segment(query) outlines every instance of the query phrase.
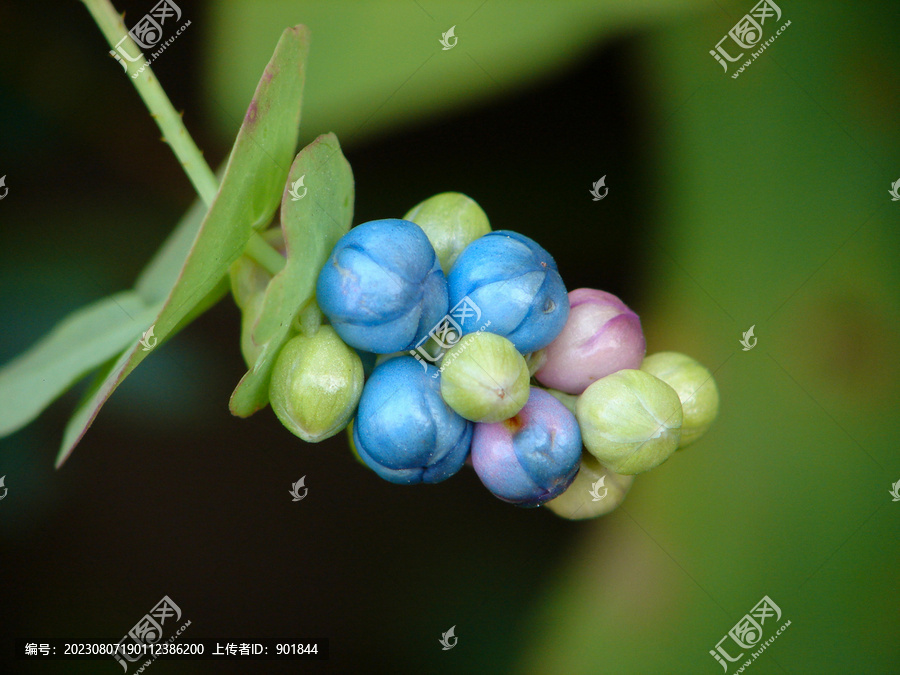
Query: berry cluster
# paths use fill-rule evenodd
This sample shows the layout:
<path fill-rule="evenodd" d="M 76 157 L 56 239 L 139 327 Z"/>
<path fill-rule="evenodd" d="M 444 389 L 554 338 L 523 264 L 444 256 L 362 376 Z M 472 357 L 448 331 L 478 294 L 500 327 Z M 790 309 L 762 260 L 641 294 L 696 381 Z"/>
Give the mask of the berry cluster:
<path fill-rule="evenodd" d="M 353 449 L 362 462 L 387 481 L 404 484 L 443 482 L 469 462 L 484 485 L 501 500 L 522 506 L 547 505 L 562 517 L 583 518 L 607 513 L 622 501 L 635 475 L 655 467 L 706 431 L 718 411 L 718 393 L 710 372 L 688 356 L 669 352 L 645 357 L 645 342 L 638 316 L 614 295 L 585 287 L 568 293 L 552 256 L 530 238 L 511 231 L 491 231 L 486 215 L 472 199 L 457 193 L 443 193 L 424 201 L 401 219 L 374 220 L 355 227 L 339 240 L 317 278 L 316 301 L 328 323 L 294 337 L 279 354 L 270 384 L 270 400 L 279 419 L 299 437 L 316 442 L 348 428 Z"/>

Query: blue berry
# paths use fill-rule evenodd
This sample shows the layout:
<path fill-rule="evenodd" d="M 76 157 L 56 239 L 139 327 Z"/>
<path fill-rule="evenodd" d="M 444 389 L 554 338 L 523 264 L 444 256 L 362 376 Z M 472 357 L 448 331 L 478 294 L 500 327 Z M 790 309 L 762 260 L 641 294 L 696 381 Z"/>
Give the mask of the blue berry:
<path fill-rule="evenodd" d="M 340 337 L 351 347 L 375 353 L 391 353 L 411 348 L 432 329 L 449 310 L 447 284 L 434 250 L 423 230 L 412 222 L 398 219 L 385 219 L 364 223 L 352 229 L 339 240 L 319 274 L 317 285 L 317 302 Z"/>
<path fill-rule="evenodd" d="M 450 305 L 454 306 L 467 296 L 481 309 L 481 323 L 491 322 L 488 331 L 508 338 L 521 353 L 529 353 L 549 345 L 562 330 L 568 317 L 569 303 L 566 289 L 551 255 L 530 238 L 512 231 L 502 230 L 484 235 L 469 245 L 458 257 L 449 274 Z M 464 327 L 463 333 L 474 332 L 478 325 Z"/>
<path fill-rule="evenodd" d="M 471 447 L 471 456 L 473 467 L 484 485 L 499 499 L 522 506 L 538 506 L 562 494 L 575 478 L 579 468 L 582 448 L 581 434 L 575 416 L 558 400 L 542 389 L 532 387 L 528 401 L 516 416 L 501 422 L 476 424 Z"/>
<path fill-rule="evenodd" d="M 468 454 L 474 426 L 451 409 L 441 398 L 439 378 L 431 377 L 439 371 L 429 364 L 426 368 L 410 356 L 397 356 L 378 365 L 364 388 L 353 427 L 354 444 L 362 460 L 380 476 L 388 481 L 401 484 L 436 483 L 449 478 L 461 468 Z"/>

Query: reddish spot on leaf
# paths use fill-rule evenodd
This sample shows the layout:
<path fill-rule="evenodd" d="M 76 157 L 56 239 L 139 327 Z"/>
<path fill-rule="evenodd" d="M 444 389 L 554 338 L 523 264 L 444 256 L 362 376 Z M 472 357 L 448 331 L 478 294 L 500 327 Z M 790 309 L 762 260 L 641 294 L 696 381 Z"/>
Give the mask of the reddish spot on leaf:
<path fill-rule="evenodd" d="M 258 105 L 256 100 L 254 99 L 248 108 L 247 112 L 245 116 L 245 123 L 251 126 L 255 124 L 258 117 Z"/>

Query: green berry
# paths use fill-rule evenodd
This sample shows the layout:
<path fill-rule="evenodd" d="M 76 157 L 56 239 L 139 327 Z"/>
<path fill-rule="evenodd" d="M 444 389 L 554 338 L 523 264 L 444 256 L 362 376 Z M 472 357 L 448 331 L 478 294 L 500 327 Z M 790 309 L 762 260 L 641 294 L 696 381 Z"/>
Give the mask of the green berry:
<path fill-rule="evenodd" d="M 683 416 L 681 403 L 677 393 L 665 382 L 641 370 L 623 369 L 594 382 L 579 398 L 576 405 L 576 416 L 581 427 L 584 445 L 603 465 L 620 474 L 633 475 L 652 469 L 668 459 L 678 446 Z"/>
<path fill-rule="evenodd" d="M 571 520 L 579 520 L 597 517 L 613 511 L 624 499 L 634 480 L 634 476 L 618 474 L 601 465 L 599 461 L 588 452 L 583 452 L 580 469 L 574 481 L 562 495 L 546 503 L 545 506 L 561 517 Z"/>
<path fill-rule="evenodd" d="M 312 335 L 298 335 L 287 342 L 279 354 L 273 370 L 269 391 L 270 402 L 280 421 L 294 434 L 308 442 L 318 442 L 334 435 L 344 428 L 356 410 L 363 388 L 363 367 L 359 355 L 344 343 L 330 326 L 322 326 Z"/>
<path fill-rule="evenodd" d="M 683 412 L 683 419 L 679 449 L 683 448 L 704 434 L 717 416 L 719 404 L 719 396 L 717 386 L 710 371 L 694 359 L 676 352 L 661 352 L 649 356 L 644 359 L 640 369 L 651 374 L 665 382 L 675 390 L 681 401 Z"/>
<path fill-rule="evenodd" d="M 453 410 L 466 419 L 476 422 L 500 422 L 516 415 L 528 401 L 530 389 L 528 369 L 524 358 L 509 340 L 501 336 L 484 332 L 477 332 L 465 336 L 444 355 L 441 367 L 441 393 L 444 400 Z"/>
<path fill-rule="evenodd" d="M 430 197 L 411 209 L 403 218 L 415 223 L 424 230 L 436 253 L 444 274 L 449 274 L 450 269 L 458 256 L 470 243 L 491 231 L 487 216 L 476 202 L 464 194 L 452 192 L 445 192 Z"/>

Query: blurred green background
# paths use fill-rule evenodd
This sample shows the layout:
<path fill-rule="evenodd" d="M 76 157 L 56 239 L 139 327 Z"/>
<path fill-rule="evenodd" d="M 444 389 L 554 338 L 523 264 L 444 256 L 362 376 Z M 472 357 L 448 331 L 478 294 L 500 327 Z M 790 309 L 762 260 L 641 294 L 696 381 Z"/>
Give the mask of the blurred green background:
<path fill-rule="evenodd" d="M 400 215 L 431 193 L 457 189 L 479 201 L 496 227 L 520 230 L 551 250 L 569 287 L 592 286 L 615 292 L 641 315 L 650 351 L 683 350 L 714 370 L 722 398 L 721 416 L 705 438 L 638 480 L 621 508 L 598 521 L 570 523 L 546 511 L 519 510 L 490 497 L 470 470 L 438 486 L 403 488 L 382 482 L 354 461 L 342 436 L 312 447 L 291 436 L 268 409 L 245 421 L 229 417 L 227 399 L 243 371 L 237 309 L 227 299 L 147 360 L 114 396 L 64 468 L 53 470 L 57 445 L 78 391 L 65 395 L 36 422 L 0 443 L 0 471 L 10 492 L 1 503 L 0 670 L 27 673 L 120 672 L 114 661 L 28 664 L 10 659 L 15 637 L 117 638 L 166 593 L 193 623 L 183 638 L 330 637 L 331 661 L 301 664 L 309 672 L 719 673 L 709 651 L 766 594 L 792 624 L 750 667 L 753 673 L 898 673 L 900 506 L 888 492 L 900 476 L 896 441 L 900 428 L 900 210 L 887 191 L 900 176 L 898 5 L 892 2 L 779 2 L 787 29 L 735 80 L 708 53 L 754 3 L 741 0 L 513 2 L 509 0 L 352 2 L 185 0 L 179 5 L 191 25 L 152 66 L 213 167 L 224 160 L 260 73 L 285 25 L 307 23 L 313 36 L 301 135 L 304 144 L 323 131 L 336 131 L 356 175 L 357 222 Z M 0 170 L 10 191 L 0 204 L 0 363 L 17 355 L 69 311 L 129 285 L 193 198 L 190 185 L 81 3 L 8 1 L 0 5 Z M 160 660 L 154 673 L 224 672 L 221 663 Z M 228 664 L 228 672 L 297 672 L 297 662 Z M 155 3 L 116 2 L 130 26 Z M 299 505 L 287 497 L 291 484 L 305 474 L 310 493 Z M 437 640 L 455 624 L 458 647 L 443 652 Z M 593 203 L 588 190 L 604 174 L 609 194 Z M 759 344 L 744 352 L 738 340 L 752 324 Z M 438 38 L 455 24 L 456 48 L 442 51 Z"/>

